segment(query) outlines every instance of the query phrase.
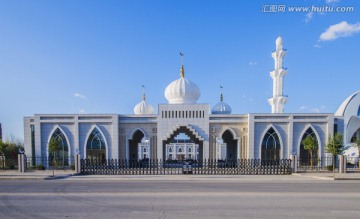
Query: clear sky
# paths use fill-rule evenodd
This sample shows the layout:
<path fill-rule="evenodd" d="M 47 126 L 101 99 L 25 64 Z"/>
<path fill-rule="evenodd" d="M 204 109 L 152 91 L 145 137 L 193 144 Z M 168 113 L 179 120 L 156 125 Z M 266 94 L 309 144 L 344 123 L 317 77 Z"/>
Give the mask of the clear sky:
<path fill-rule="evenodd" d="M 0 120 L 5 138 L 11 134 L 23 139 L 23 117 L 44 113 L 100 113 L 132 114 L 134 106 L 141 100 L 142 84 L 146 87 L 147 101 L 157 110 L 157 103 L 165 103 L 164 90 L 168 84 L 179 77 L 180 59 L 179 52 L 183 51 L 186 77 L 198 85 L 201 91 L 200 103 L 209 103 L 212 108 L 219 100 L 219 86 L 223 85 L 224 99 L 232 108 L 234 114 L 259 113 L 272 112 L 267 100 L 272 94 L 272 81 L 269 74 L 275 64 L 270 54 L 275 48 L 276 36 L 281 35 L 288 53 L 284 60 L 284 66 L 288 68 L 288 74 L 285 78 L 284 93 L 290 97 L 284 111 L 290 113 L 334 113 L 345 98 L 360 88 L 360 0 L 354 0 L 198 0 L 118 0 L 114 1 L 66 0 L 51 1 L 29 0 L 0 0 Z M 353 12 L 335 12 L 338 7 L 352 7 Z M 290 12 L 297 6 L 304 6 L 301 12 Z M 326 11 L 326 6 L 333 7 L 333 12 Z"/>

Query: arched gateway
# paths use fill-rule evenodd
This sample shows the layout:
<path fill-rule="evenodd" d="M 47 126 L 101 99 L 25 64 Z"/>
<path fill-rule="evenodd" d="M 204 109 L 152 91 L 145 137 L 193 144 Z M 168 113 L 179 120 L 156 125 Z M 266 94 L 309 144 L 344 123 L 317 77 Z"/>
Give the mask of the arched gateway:
<path fill-rule="evenodd" d="M 203 141 L 197 138 L 191 130 L 184 126 L 180 126 L 168 139 L 163 141 L 163 156 L 167 161 L 174 160 L 180 161 L 183 160 L 198 160 L 202 159 L 203 154 L 202 149 L 203 151 Z"/>

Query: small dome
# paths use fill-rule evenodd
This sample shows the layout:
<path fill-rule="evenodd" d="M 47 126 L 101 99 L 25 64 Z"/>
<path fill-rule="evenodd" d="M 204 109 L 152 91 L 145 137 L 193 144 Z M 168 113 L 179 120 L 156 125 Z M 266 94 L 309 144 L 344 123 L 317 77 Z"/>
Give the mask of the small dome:
<path fill-rule="evenodd" d="M 212 108 L 212 114 L 231 114 L 232 110 L 230 106 L 226 103 L 222 101 L 221 101 Z"/>
<path fill-rule="evenodd" d="M 230 106 L 227 103 L 223 102 L 223 95 L 221 94 L 220 98 L 220 102 L 213 107 L 212 110 L 212 114 L 231 114 L 232 110 Z M 222 87 L 221 88 L 222 90 Z"/>
<path fill-rule="evenodd" d="M 143 92 L 142 101 L 137 104 L 134 108 L 134 113 L 138 115 L 147 114 L 153 114 L 154 110 L 153 106 L 149 104 L 146 103 L 145 88 L 146 87 L 142 86 L 143 88 Z"/>
<path fill-rule="evenodd" d="M 278 45 L 282 45 L 283 43 L 283 41 L 280 35 L 276 40 L 276 44 Z"/>
<path fill-rule="evenodd" d="M 190 81 L 185 78 L 184 73 L 184 68 L 182 65 L 181 70 L 181 77 L 178 79 L 170 83 L 167 87 L 165 91 L 165 98 L 168 100 L 169 104 L 191 104 L 196 103 L 200 96 L 200 91 L 197 85 Z"/>
<path fill-rule="evenodd" d="M 153 106 L 149 104 L 147 104 L 145 100 L 143 100 L 137 104 L 134 108 L 134 113 L 137 114 L 153 114 L 154 110 Z"/>

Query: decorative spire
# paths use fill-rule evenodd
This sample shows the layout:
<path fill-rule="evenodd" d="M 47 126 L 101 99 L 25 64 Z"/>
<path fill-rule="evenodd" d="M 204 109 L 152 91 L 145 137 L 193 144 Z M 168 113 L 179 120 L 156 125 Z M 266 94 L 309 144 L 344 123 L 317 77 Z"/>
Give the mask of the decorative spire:
<path fill-rule="evenodd" d="M 146 100 L 145 91 L 145 87 L 146 86 L 142 85 L 142 100 L 145 101 Z"/>
<path fill-rule="evenodd" d="M 185 76 L 185 74 L 183 62 L 184 54 L 181 52 L 180 51 L 181 63 L 180 75 L 183 79 Z"/>
<path fill-rule="evenodd" d="M 283 95 L 284 78 L 287 74 L 287 70 L 283 67 L 283 59 L 286 54 L 286 50 L 283 49 L 283 41 L 280 35 L 276 40 L 276 49 L 272 54 L 273 59 L 274 57 L 274 70 L 270 72 L 270 75 L 273 80 L 273 97 L 268 99 L 268 103 L 270 104 L 272 113 L 283 113 L 284 111 L 285 104 L 287 103 L 287 96 Z"/>
<path fill-rule="evenodd" d="M 221 92 L 220 99 L 221 103 L 223 100 L 223 94 L 222 90 L 223 88 L 220 84 L 220 94 Z"/>

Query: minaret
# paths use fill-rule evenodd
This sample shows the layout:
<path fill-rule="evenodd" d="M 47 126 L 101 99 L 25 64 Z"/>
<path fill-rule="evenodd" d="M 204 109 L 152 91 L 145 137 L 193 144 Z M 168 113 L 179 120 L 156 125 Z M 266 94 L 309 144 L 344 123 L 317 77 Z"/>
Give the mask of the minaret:
<path fill-rule="evenodd" d="M 286 54 L 286 50 L 283 50 L 282 45 L 282 39 L 280 35 L 276 40 L 276 51 L 275 51 L 271 54 L 275 61 L 275 66 L 274 70 L 270 72 L 270 75 L 273 80 L 273 97 L 269 99 L 268 100 L 269 105 L 270 103 L 272 109 L 272 113 L 283 113 L 284 111 L 285 104 L 287 103 L 287 97 L 283 95 L 283 84 L 284 78 L 287 74 L 287 70 L 283 68 L 283 58 Z"/>

